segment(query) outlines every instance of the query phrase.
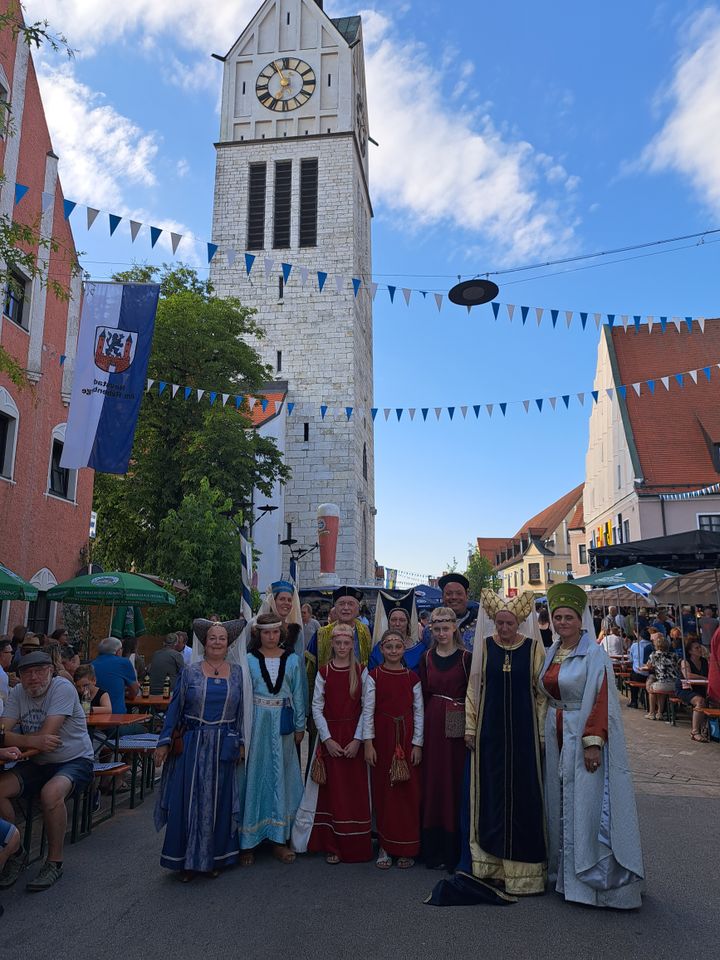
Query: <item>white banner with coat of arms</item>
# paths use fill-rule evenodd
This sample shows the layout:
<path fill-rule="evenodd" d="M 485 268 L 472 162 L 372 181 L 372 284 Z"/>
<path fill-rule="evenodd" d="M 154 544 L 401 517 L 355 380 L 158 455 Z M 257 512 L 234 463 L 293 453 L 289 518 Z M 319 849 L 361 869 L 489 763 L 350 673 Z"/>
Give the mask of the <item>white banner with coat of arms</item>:
<path fill-rule="evenodd" d="M 71 400 L 61 464 L 65 468 L 90 467 L 101 472 L 123 474 L 127 472 L 141 400 L 144 392 L 160 287 L 156 284 L 90 282 L 85 284 Z"/>

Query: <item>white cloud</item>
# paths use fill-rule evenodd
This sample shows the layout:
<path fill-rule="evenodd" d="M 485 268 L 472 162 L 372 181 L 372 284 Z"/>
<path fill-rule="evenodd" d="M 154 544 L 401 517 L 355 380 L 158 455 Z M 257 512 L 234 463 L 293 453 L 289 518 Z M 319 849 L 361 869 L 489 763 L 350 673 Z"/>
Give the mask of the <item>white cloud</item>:
<path fill-rule="evenodd" d="M 187 176 L 190 170 L 190 165 L 186 158 L 181 158 L 177 161 L 176 168 L 176 175 L 181 179 Z"/>
<path fill-rule="evenodd" d="M 720 12 L 715 8 L 707 8 L 689 20 L 686 27 L 682 50 L 666 96 L 672 103 L 671 111 L 660 131 L 645 149 L 642 155 L 642 165 L 654 172 L 673 170 L 688 178 L 709 208 L 720 214 L 720 166 L 717 159 L 720 154 Z"/>
<path fill-rule="evenodd" d="M 375 11 L 362 12 L 366 47 L 368 92 L 371 134 L 381 145 L 371 153 L 373 199 L 413 226 L 445 223 L 481 235 L 499 254 L 522 256 L 564 247 L 572 239 L 572 219 L 562 207 L 569 192 L 577 186 L 577 178 L 571 178 L 560 164 L 537 152 L 528 142 L 507 139 L 495 125 L 489 114 L 464 111 L 442 96 L 447 74 L 433 64 L 424 46 L 407 40 L 399 44 L 392 37 L 392 21 Z M 542 181 L 559 190 L 557 199 L 540 196 Z M 463 63 L 458 66 L 464 80 L 473 75 Z"/>

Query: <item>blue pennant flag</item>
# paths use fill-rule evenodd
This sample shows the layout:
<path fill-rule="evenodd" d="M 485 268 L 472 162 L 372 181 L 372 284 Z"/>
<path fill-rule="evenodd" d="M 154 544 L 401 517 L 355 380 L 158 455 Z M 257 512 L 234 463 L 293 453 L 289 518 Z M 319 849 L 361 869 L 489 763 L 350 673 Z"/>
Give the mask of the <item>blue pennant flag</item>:
<path fill-rule="evenodd" d="M 473 405 L 473 409 L 475 413 L 476 419 L 479 418 L 479 413 L 481 409 L 481 405 Z"/>
<path fill-rule="evenodd" d="M 691 317 L 685 317 L 685 322 L 687 326 L 689 332 L 692 333 L 693 318 Z"/>
<path fill-rule="evenodd" d="M 703 372 L 709 382 L 711 379 L 711 368 L 708 366 L 703 368 Z"/>
<path fill-rule="evenodd" d="M 184 400 L 188 400 L 192 393 L 192 388 L 188 386 L 187 385 L 184 389 Z"/>
<path fill-rule="evenodd" d="M 529 311 L 530 308 L 527 306 L 521 306 L 521 308 L 522 324 L 525 325 Z"/>
<path fill-rule="evenodd" d="M 651 394 L 654 394 L 655 385 L 655 381 L 653 380 L 649 380 L 647 381 L 646 381 L 649 391 L 650 389 Z"/>
<path fill-rule="evenodd" d="M 423 420 L 426 421 L 429 410 L 429 408 L 421 408 L 421 413 L 423 417 Z"/>
<path fill-rule="evenodd" d="M 569 395 L 563 395 L 562 398 L 567 410 L 569 407 L 569 402 L 570 398 Z"/>
<path fill-rule="evenodd" d="M 375 421 L 378 412 L 378 408 L 371 408 L 371 412 L 372 420 Z"/>
<path fill-rule="evenodd" d="M 594 402 L 597 403 L 598 401 L 599 391 L 595 390 L 590 392 Z"/>
<path fill-rule="evenodd" d="M 319 291 L 322 292 L 327 279 L 328 274 L 323 271 L 318 271 L 317 274 L 318 283 Z"/>
<path fill-rule="evenodd" d="M 361 280 L 358 278 L 352 278 L 352 284 L 354 293 L 354 297 L 357 298 L 361 285 Z"/>
<path fill-rule="evenodd" d="M 621 385 L 617 387 L 617 391 L 621 396 L 624 400 L 626 397 L 627 392 L 627 388 L 625 385 Z"/>
<path fill-rule="evenodd" d="M 61 366 L 63 366 L 66 360 L 66 355 L 60 355 L 59 361 Z"/>
<path fill-rule="evenodd" d="M 163 381 L 159 381 L 159 384 L 158 395 L 162 395 L 163 392 L 167 385 L 167 382 Z"/>
<path fill-rule="evenodd" d="M 681 388 L 684 386 L 684 375 L 683 373 L 679 373 L 675 375 L 675 378 Z"/>
<path fill-rule="evenodd" d="M 450 420 L 452 420 L 454 415 L 455 409 L 454 405 L 453 407 L 448 407 L 447 409 Z"/>
<path fill-rule="evenodd" d="M 608 325 L 612 328 L 614 326 L 615 318 L 616 315 L 612 314 L 607 314 Z"/>
<path fill-rule="evenodd" d="M 264 397 L 261 401 L 261 408 L 264 414 L 266 411 L 269 403 L 268 399 Z"/>
<path fill-rule="evenodd" d="M 113 214 L 109 214 L 109 224 L 110 236 L 112 236 L 120 223 L 122 219 L 122 217 Z"/>
<path fill-rule="evenodd" d="M 64 199 L 63 201 L 64 219 L 67 220 L 70 216 L 77 205 L 75 201 Z"/>
<path fill-rule="evenodd" d="M 287 284 L 292 270 L 292 264 L 282 262 L 281 266 L 283 278 L 284 283 Z"/>
<path fill-rule="evenodd" d="M 496 302 L 492 302 L 491 305 L 493 312 L 495 320 L 499 319 L 498 318 L 500 307 L 500 303 Z"/>
<path fill-rule="evenodd" d="M 559 310 L 555 309 L 551 309 L 551 315 L 552 325 L 554 329 L 556 326 L 557 321 L 559 313 Z"/>
<path fill-rule="evenodd" d="M 405 408 L 396 408 L 396 413 L 398 422 L 400 421 L 402 416 L 403 410 Z"/>
<path fill-rule="evenodd" d="M 246 274 L 249 276 L 257 256 L 249 253 L 245 253 L 244 258 L 245 256 Z"/>
<path fill-rule="evenodd" d="M 27 193 L 29 189 L 28 186 L 17 183 L 15 185 L 15 205 L 19 204 Z"/>
<path fill-rule="evenodd" d="M 667 317 L 662 315 L 659 319 L 660 324 L 663 334 L 666 330 L 667 324 Z"/>
<path fill-rule="evenodd" d="M 391 303 L 395 302 L 394 301 L 394 297 L 396 292 L 396 286 L 394 286 L 388 285 L 388 290 L 390 298 Z"/>
<path fill-rule="evenodd" d="M 218 245 L 210 242 L 207 242 L 207 256 L 208 264 L 210 264 L 218 249 Z"/>
<path fill-rule="evenodd" d="M 151 248 L 154 248 L 162 232 L 163 229 L 152 226 L 151 225 L 150 230 Z"/>
<path fill-rule="evenodd" d="M 427 295 L 427 291 L 424 291 L 422 290 L 418 292 L 420 292 L 424 299 L 426 299 Z"/>
<path fill-rule="evenodd" d="M 502 401 L 499 405 L 502 413 L 504 417 L 506 415 L 507 403 L 503 402 Z"/>
<path fill-rule="evenodd" d="M 217 397 L 217 391 L 210 391 L 209 396 L 210 401 L 210 405 L 213 406 Z"/>
<path fill-rule="evenodd" d="M 542 412 L 543 400 L 542 398 L 539 398 L 535 400 L 535 402 L 538 408 L 539 412 Z"/>
<path fill-rule="evenodd" d="M 238 396 L 235 396 L 235 406 L 238 411 L 241 408 L 243 403 L 244 397 L 240 395 L 236 395 Z"/>
<path fill-rule="evenodd" d="M 323 404 L 320 407 L 321 416 L 324 421 L 326 414 L 328 410 L 328 406 Z"/>
<path fill-rule="evenodd" d="M 288 416 L 292 415 L 292 414 L 295 404 L 294 402 L 288 402 L 287 404 L 287 408 Z"/>
<path fill-rule="evenodd" d="M 346 416 L 348 421 L 351 419 L 353 411 L 353 407 L 347 407 L 345 408 Z"/>
<path fill-rule="evenodd" d="M 641 323 L 641 316 L 637 315 L 633 315 L 633 321 L 635 326 L 636 332 L 639 332 L 640 327 Z"/>
<path fill-rule="evenodd" d="M 586 312 L 581 312 L 580 315 L 582 328 L 585 329 L 586 327 L 588 317 L 588 313 Z"/>

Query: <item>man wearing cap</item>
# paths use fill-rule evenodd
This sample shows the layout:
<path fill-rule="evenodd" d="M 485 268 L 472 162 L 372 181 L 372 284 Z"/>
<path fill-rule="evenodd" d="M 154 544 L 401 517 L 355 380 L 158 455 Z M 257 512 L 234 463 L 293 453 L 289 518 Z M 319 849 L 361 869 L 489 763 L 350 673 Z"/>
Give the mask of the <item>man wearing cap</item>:
<path fill-rule="evenodd" d="M 64 838 L 67 826 L 66 798 L 76 789 L 82 789 L 91 782 L 93 770 L 93 749 L 87 730 L 86 718 L 74 687 L 68 680 L 55 676 L 52 660 L 49 654 L 41 650 L 23 656 L 18 666 L 20 682 L 10 693 L 4 715 L 5 733 L 3 746 L 38 750 L 37 754 L 13 769 L 0 774 L 0 818 L 14 823 L 13 798 L 39 796 L 47 838 L 47 858 L 35 879 L 25 886 L 29 892 L 39 892 L 49 889 L 62 875 Z M 0 877 L 0 890 L 12 886 L 26 865 L 27 853 L 22 851 L 8 859 Z"/>
<path fill-rule="evenodd" d="M 366 668 L 372 647 L 372 640 L 368 627 L 359 619 L 360 603 L 363 594 L 352 586 L 344 586 L 336 589 L 333 593 L 334 610 L 336 615 L 334 623 L 329 623 L 317 631 L 308 644 L 307 653 L 314 665 L 316 671 L 330 661 L 332 649 L 331 640 L 333 626 L 338 623 L 348 624 L 354 628 L 355 648 L 355 657 L 362 667 Z"/>
<path fill-rule="evenodd" d="M 477 623 L 477 612 L 468 608 L 468 602 L 469 580 L 461 574 L 449 573 L 438 579 L 438 585 L 442 591 L 442 605 L 451 608 L 457 617 L 457 626 L 466 649 L 472 651 L 474 643 L 475 631 Z M 428 627 L 424 636 L 425 643 L 429 646 L 431 639 L 430 628 Z"/>

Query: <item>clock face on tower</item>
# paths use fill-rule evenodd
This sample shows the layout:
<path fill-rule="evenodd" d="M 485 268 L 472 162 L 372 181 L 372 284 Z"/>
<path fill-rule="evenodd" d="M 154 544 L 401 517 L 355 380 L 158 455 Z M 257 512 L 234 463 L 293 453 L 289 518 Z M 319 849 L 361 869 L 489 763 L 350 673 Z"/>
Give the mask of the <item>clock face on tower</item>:
<path fill-rule="evenodd" d="M 261 104 L 268 109 L 277 112 L 287 112 L 302 106 L 312 95 L 316 86 L 316 78 L 313 69 L 305 62 L 293 57 L 283 57 L 272 61 L 260 72 L 256 84 L 256 94 Z"/>

